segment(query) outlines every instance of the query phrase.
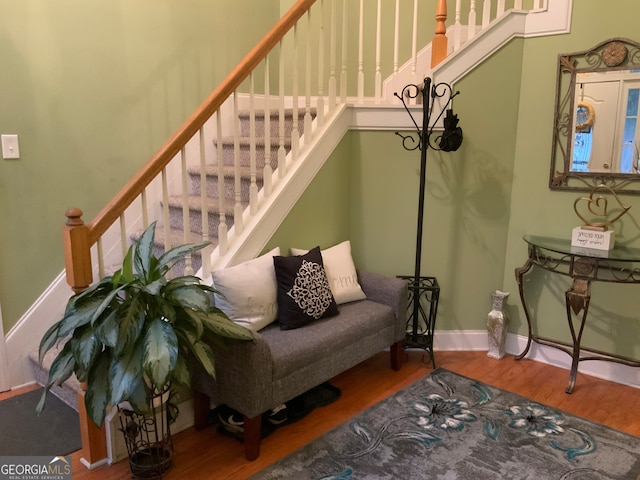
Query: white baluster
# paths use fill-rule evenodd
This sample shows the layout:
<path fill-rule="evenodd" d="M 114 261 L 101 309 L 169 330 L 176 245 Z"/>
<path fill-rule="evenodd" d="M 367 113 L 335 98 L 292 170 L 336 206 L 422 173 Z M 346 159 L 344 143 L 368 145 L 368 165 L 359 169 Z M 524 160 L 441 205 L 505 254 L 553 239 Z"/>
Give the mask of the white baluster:
<path fill-rule="evenodd" d="M 456 0 L 454 28 L 453 48 L 454 52 L 458 50 L 462 44 L 461 23 L 461 0 Z"/>
<path fill-rule="evenodd" d="M 240 143 L 238 104 L 237 91 L 233 91 L 233 120 L 234 156 L 234 196 L 235 200 L 234 205 L 234 228 L 237 236 L 243 232 L 243 209 L 241 201 L 241 188 Z"/>
<path fill-rule="evenodd" d="M 183 215 L 183 244 L 190 243 L 190 234 L 191 230 L 190 223 L 190 210 L 188 186 L 188 179 L 187 162 L 185 146 L 183 146 L 180 151 L 181 165 L 182 189 Z M 192 255 L 190 254 L 185 257 L 185 275 L 193 275 L 192 260 Z"/>
<path fill-rule="evenodd" d="M 468 40 L 474 37 L 476 32 L 476 0 L 471 0 L 469 15 L 467 34 L 467 40 Z"/>
<path fill-rule="evenodd" d="M 254 77 L 253 72 L 249 75 L 250 85 L 250 119 L 249 117 L 250 127 L 249 141 L 250 147 L 250 188 L 249 192 L 250 200 L 250 213 L 252 216 L 256 214 L 258 207 L 257 203 L 258 191 L 256 173 L 256 131 L 255 108 L 255 96 Z"/>
<path fill-rule="evenodd" d="M 347 91 L 347 29 L 347 1 L 343 0 L 342 25 L 342 54 L 341 58 L 342 66 L 340 81 L 340 92 L 341 102 L 346 103 Z"/>
<path fill-rule="evenodd" d="M 396 0 L 395 5 L 395 14 L 394 33 L 393 68 L 394 76 L 397 75 L 399 66 L 399 33 L 400 15 L 399 0 Z"/>
<path fill-rule="evenodd" d="M 286 150 L 284 145 L 285 139 L 285 111 L 284 104 L 285 100 L 284 93 L 284 58 L 285 54 L 282 41 L 280 41 L 280 47 L 279 80 L 279 138 L 278 161 L 278 174 L 279 178 L 283 178 L 286 173 Z"/>
<path fill-rule="evenodd" d="M 522 10 L 522 0 L 514 0 L 514 10 Z"/>
<path fill-rule="evenodd" d="M 364 0 L 360 0 L 359 20 L 358 41 L 358 63 L 357 86 L 357 95 L 358 103 L 361 104 L 364 102 L 364 73 L 363 69 L 364 31 Z"/>
<path fill-rule="evenodd" d="M 122 258 L 124 259 L 127 253 L 128 249 L 128 243 L 126 228 L 125 217 L 124 213 L 119 216 L 120 228 L 120 240 L 121 244 Z"/>
<path fill-rule="evenodd" d="M 311 95 L 311 60 L 312 56 L 311 47 L 311 16 L 310 9 L 307 13 L 307 27 L 306 42 L 305 65 L 305 104 L 304 127 L 304 133 L 305 145 L 309 145 L 312 135 Z"/>
<path fill-rule="evenodd" d="M 148 217 L 148 209 L 147 196 L 146 189 L 143 189 L 143 190 L 141 194 L 141 200 L 142 216 L 143 226 L 146 230 L 146 228 L 149 224 Z"/>
<path fill-rule="evenodd" d="M 200 179 L 200 195 L 201 213 L 202 235 L 202 242 L 209 242 L 210 238 L 209 231 L 208 206 L 208 187 L 205 152 L 205 138 L 204 127 L 199 128 L 199 153 L 200 163 L 199 167 Z M 202 261 L 203 278 L 208 278 L 211 272 L 210 253 L 211 248 L 207 247 L 200 252 Z"/>
<path fill-rule="evenodd" d="M 271 156 L 271 129 L 270 125 L 271 119 L 270 92 L 270 73 L 269 58 L 268 55 L 265 59 L 264 88 L 265 93 L 264 104 L 264 156 L 265 162 L 263 172 L 263 182 L 264 196 L 267 197 L 271 195 L 272 191 L 272 179 Z"/>
<path fill-rule="evenodd" d="M 416 71 L 417 67 L 417 42 L 418 20 L 418 1 L 414 0 L 413 16 L 412 37 L 412 54 L 411 73 L 411 77 L 414 82 L 418 83 Z M 415 104 L 415 98 L 411 101 Z"/>
<path fill-rule="evenodd" d="M 316 121 L 317 127 L 321 127 L 324 123 L 324 103 L 323 86 L 324 82 L 325 46 L 324 17 L 324 0 L 320 0 L 320 25 L 319 34 L 318 57 L 318 94 L 316 102 Z"/>
<path fill-rule="evenodd" d="M 328 95 L 328 105 L 329 111 L 332 111 L 336 105 L 337 85 L 336 76 L 336 25 L 337 21 L 336 16 L 336 6 L 335 4 L 336 0 L 331 0 L 330 23 L 330 61 L 329 72 Z"/>
<path fill-rule="evenodd" d="M 98 279 L 102 280 L 105 276 L 104 253 L 103 249 L 102 236 L 97 239 L 97 247 L 98 273 Z"/>
<path fill-rule="evenodd" d="M 497 18 L 504 14 L 505 10 L 505 0 L 499 0 L 497 1 L 496 12 L 496 18 Z"/>
<path fill-rule="evenodd" d="M 292 117 L 292 127 L 290 139 L 291 141 L 291 158 L 293 162 L 298 158 L 299 152 L 299 144 L 300 136 L 298 122 L 299 117 L 298 106 L 299 97 L 298 94 L 298 24 L 296 23 L 293 28 L 293 38 L 292 85 L 292 100 L 293 104 Z"/>
<path fill-rule="evenodd" d="M 491 0 L 484 0 L 483 6 L 482 19 L 482 30 L 486 29 L 488 26 L 491 20 Z"/>
<path fill-rule="evenodd" d="M 377 7 L 376 36 L 376 67 L 375 74 L 374 91 L 375 103 L 381 103 L 382 97 L 382 92 L 381 61 L 381 0 L 378 0 Z"/>
<path fill-rule="evenodd" d="M 216 113 L 217 156 L 218 188 L 219 204 L 218 247 L 220 255 L 226 254 L 228 247 L 228 228 L 226 222 L 226 217 L 225 200 L 226 196 L 224 181 L 224 167 L 222 125 L 222 116 L 219 109 Z"/>
<path fill-rule="evenodd" d="M 171 228 L 170 224 L 169 203 L 168 183 L 166 167 L 162 169 L 162 186 L 163 208 L 163 222 L 165 234 L 164 237 L 164 250 L 167 251 L 171 248 L 170 239 L 170 232 Z"/>

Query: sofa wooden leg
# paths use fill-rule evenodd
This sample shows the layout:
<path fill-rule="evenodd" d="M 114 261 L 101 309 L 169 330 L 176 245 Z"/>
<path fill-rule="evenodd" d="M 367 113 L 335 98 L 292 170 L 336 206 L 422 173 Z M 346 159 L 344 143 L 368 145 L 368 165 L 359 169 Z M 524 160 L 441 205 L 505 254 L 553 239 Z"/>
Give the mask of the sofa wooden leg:
<path fill-rule="evenodd" d="M 390 356 L 391 368 L 396 371 L 400 370 L 402 365 L 403 359 L 403 341 L 401 340 L 391 345 L 390 350 Z"/>
<path fill-rule="evenodd" d="M 244 445 L 246 458 L 251 461 L 257 459 L 260 453 L 261 433 L 262 416 L 259 415 L 253 418 L 244 417 Z"/>
<path fill-rule="evenodd" d="M 197 391 L 193 391 L 194 424 L 195 430 L 201 430 L 208 426 L 208 419 L 210 408 L 210 400 L 209 396 L 203 393 Z"/>

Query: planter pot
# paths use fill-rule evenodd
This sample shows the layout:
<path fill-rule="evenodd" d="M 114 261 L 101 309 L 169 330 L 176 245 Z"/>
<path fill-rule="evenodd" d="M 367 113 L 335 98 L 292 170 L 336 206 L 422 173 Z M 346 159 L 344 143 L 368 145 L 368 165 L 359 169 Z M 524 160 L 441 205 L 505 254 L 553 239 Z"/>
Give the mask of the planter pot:
<path fill-rule="evenodd" d="M 173 418 L 169 401 L 170 392 L 168 387 L 162 392 L 158 392 L 152 396 L 148 411 L 143 413 L 136 412 L 127 404 L 119 405 L 121 431 L 124 437 L 127 450 L 130 469 L 133 477 L 141 479 L 158 479 L 169 470 L 172 464 L 173 446 L 170 428 Z"/>

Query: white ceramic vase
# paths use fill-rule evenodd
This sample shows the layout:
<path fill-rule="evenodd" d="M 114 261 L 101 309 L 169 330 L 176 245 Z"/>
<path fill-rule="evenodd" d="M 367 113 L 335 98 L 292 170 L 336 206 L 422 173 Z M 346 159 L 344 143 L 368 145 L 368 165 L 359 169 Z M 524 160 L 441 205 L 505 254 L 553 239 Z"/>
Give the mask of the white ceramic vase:
<path fill-rule="evenodd" d="M 488 314 L 487 318 L 488 346 L 489 347 L 487 355 L 492 358 L 499 359 L 505 357 L 505 344 L 507 332 L 507 327 L 508 319 L 506 311 L 504 309 L 504 304 L 510 293 L 497 290 L 492 294 L 492 309 Z"/>

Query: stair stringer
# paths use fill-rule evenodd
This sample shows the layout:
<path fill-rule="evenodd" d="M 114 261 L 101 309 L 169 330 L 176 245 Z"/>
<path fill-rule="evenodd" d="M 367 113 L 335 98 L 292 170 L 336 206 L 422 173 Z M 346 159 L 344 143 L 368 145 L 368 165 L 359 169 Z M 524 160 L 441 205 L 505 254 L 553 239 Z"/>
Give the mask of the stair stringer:
<path fill-rule="evenodd" d="M 265 199 L 263 189 L 258 195 L 258 214 L 251 216 L 249 207 L 243 211 L 243 227 L 241 233 L 234 225 L 229 231 L 229 248 L 225 254 L 221 255 L 217 247 L 211 254 L 211 269 L 220 269 L 258 256 L 278 227 L 286 217 L 348 130 L 351 123 L 350 118 L 351 110 L 345 105 L 340 105 L 330 117 L 326 118 L 323 126 L 314 130 L 312 140 L 308 145 L 304 145 L 304 138 L 300 138 L 300 150 L 297 158 L 293 162 L 289 153 L 287 160 L 287 172 L 284 177 L 275 182 L 271 194 Z M 277 169 L 273 174 L 274 179 L 279 177 Z M 195 274 L 201 277 L 203 273 L 201 269 Z M 204 280 L 210 283 L 210 278 Z"/>

